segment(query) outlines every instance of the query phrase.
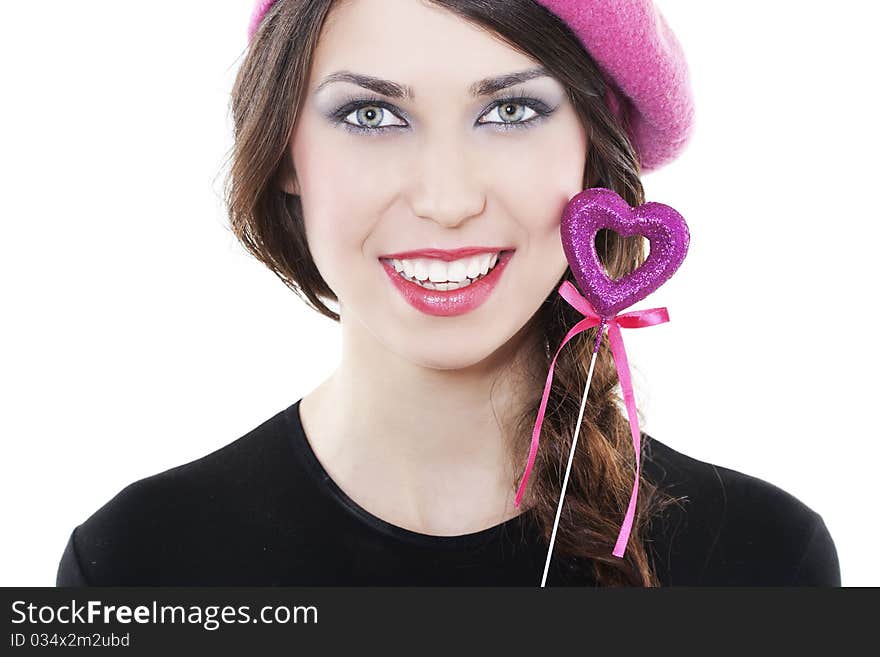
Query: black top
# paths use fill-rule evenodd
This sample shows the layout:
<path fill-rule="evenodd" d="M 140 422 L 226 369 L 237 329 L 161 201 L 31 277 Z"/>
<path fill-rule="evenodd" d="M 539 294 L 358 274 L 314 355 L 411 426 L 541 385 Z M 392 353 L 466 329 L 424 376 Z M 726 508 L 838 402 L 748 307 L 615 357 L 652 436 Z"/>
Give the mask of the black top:
<path fill-rule="evenodd" d="M 57 586 L 262 585 L 311 586 L 336 585 L 501 585 L 540 586 L 547 549 L 523 515 L 475 533 L 453 536 L 435 536 L 414 532 L 383 521 L 352 501 L 327 474 L 308 443 L 300 419 L 299 400 L 243 436 L 209 455 L 128 485 L 72 532 L 57 571 Z M 676 496 L 688 495 L 682 506 L 668 506 L 662 523 L 655 522 L 649 547 L 653 550 L 656 571 L 662 585 L 841 585 L 836 548 L 821 516 L 784 490 L 758 478 L 688 457 L 644 433 L 642 467 L 644 475 Z M 594 585 L 580 569 L 567 568 L 565 560 L 554 554 L 546 585 Z"/>

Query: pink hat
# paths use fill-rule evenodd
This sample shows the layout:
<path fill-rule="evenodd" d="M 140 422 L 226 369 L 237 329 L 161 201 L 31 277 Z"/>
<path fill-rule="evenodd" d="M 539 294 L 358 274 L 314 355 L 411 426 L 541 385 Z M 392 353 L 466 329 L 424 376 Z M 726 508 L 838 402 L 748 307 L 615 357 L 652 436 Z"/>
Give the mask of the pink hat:
<path fill-rule="evenodd" d="M 577 36 L 599 66 L 610 86 L 605 100 L 614 114 L 620 119 L 622 110 L 616 94 L 621 94 L 627 98 L 631 107 L 627 121 L 630 138 L 638 153 L 643 173 L 659 168 L 679 155 L 690 138 L 694 121 L 694 107 L 687 64 L 680 44 L 651 0 L 534 0 L 564 21 Z M 263 17 L 276 0 L 256 0 L 248 28 L 248 40 L 252 39 Z"/>

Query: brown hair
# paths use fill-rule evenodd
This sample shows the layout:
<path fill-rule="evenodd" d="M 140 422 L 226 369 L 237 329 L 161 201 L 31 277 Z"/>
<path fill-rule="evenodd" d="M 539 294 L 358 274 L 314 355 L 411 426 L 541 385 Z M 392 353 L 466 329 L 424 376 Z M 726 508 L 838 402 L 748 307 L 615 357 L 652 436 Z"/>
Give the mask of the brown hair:
<path fill-rule="evenodd" d="M 340 317 L 321 300 L 338 300 L 319 273 L 307 247 L 300 197 L 283 192 L 278 181 L 292 169 L 287 147 L 308 80 L 312 57 L 321 29 L 336 0 L 278 0 L 265 16 L 237 74 L 231 96 L 235 141 L 226 186 L 226 201 L 232 229 L 245 248 L 318 312 L 338 322 Z M 572 568 L 588 569 L 599 585 L 659 586 L 645 540 L 654 514 L 673 500 L 642 476 L 630 540 L 623 559 L 611 555 L 629 500 L 636 471 L 630 429 L 615 391 L 618 380 L 606 337 L 602 339 L 594 372 L 554 548 L 554 561 L 564 554 Z M 489 32 L 542 64 L 563 84 L 590 137 L 583 187 L 608 187 L 634 206 L 644 202 L 638 159 L 626 131 L 627 101 L 618 93 L 624 124 L 614 118 L 603 98 L 609 83 L 567 24 L 532 0 L 429 0 Z M 540 448 L 523 502 L 530 519 L 549 543 L 597 329 L 593 328 L 574 337 L 560 353 L 543 423 Z M 520 470 L 512 486 L 520 481 L 550 359 L 570 327 L 583 318 L 554 290 L 527 326 L 528 348 L 539 355 L 543 371 L 535 374 L 534 396 L 513 424 L 512 455 Z M 608 273 L 613 279 L 633 270 L 646 259 L 641 239 L 626 239 L 608 230 L 597 235 L 597 250 Z M 569 268 L 557 284 L 573 278 Z"/>

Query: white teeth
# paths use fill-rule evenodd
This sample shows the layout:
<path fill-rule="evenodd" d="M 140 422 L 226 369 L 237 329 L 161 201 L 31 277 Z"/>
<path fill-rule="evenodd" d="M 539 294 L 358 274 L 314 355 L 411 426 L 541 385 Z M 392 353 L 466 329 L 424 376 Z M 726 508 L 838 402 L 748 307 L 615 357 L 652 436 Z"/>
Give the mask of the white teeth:
<path fill-rule="evenodd" d="M 426 280 L 429 276 L 429 263 L 422 259 L 413 261 L 413 276 L 419 280 Z"/>
<path fill-rule="evenodd" d="M 427 289 L 447 291 L 463 288 L 473 284 L 473 281 L 468 280 L 468 281 L 462 283 L 456 282 L 434 283 L 429 281 L 417 282 L 418 285 Z"/>
<path fill-rule="evenodd" d="M 480 275 L 481 269 L 482 269 L 481 258 L 468 258 L 467 261 L 466 274 L 469 278 L 473 279 Z"/>
<path fill-rule="evenodd" d="M 485 260 L 485 264 L 481 267 L 481 273 L 485 275 L 492 266 L 493 268 L 497 261 L 499 254 L 497 253 L 486 254 Z"/>
<path fill-rule="evenodd" d="M 395 259 L 391 260 L 395 269 L 406 277 L 416 282 L 432 283 L 431 289 L 455 289 L 470 283 L 474 279 L 487 274 L 490 269 L 498 262 L 499 252 L 479 254 L 449 262 L 431 258 Z M 442 287 L 447 281 L 450 287 Z"/>
<path fill-rule="evenodd" d="M 454 279 L 447 273 L 449 269 L 447 262 L 436 260 L 431 260 L 427 266 L 428 276 L 431 282 L 438 283 L 445 282 Z M 421 280 L 421 276 L 417 278 Z"/>
<path fill-rule="evenodd" d="M 458 260 L 448 263 L 447 271 L 448 281 L 463 281 L 467 279 L 467 263 L 461 260 Z"/>

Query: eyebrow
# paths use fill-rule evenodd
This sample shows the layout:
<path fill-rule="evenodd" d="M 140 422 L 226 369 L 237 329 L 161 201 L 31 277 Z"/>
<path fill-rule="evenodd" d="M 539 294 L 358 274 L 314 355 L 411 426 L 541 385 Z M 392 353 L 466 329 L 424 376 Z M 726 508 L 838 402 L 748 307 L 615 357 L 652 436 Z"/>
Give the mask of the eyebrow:
<path fill-rule="evenodd" d="M 412 88 L 395 82 L 353 72 L 342 70 L 330 74 L 319 84 L 314 93 L 335 82 L 349 82 L 388 97 L 415 100 L 415 94 Z M 530 69 L 506 74 L 477 81 L 469 86 L 469 92 L 472 97 L 479 97 L 489 95 L 502 89 L 539 77 L 550 76 L 549 71 L 542 67 Z"/>

